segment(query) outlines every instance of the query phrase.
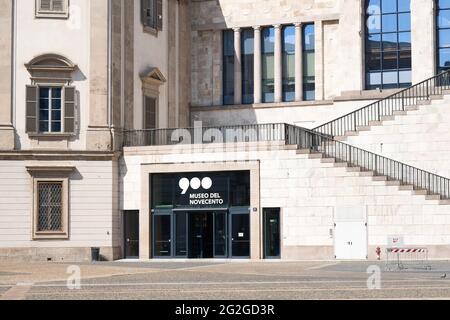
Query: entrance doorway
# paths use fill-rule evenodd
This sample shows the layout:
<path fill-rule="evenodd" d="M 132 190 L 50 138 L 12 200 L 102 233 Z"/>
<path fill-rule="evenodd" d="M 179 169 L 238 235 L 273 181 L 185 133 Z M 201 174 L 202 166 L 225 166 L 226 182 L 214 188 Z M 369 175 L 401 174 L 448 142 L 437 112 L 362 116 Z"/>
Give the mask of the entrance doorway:
<path fill-rule="evenodd" d="M 124 211 L 124 256 L 129 259 L 134 258 L 139 258 L 139 211 Z"/>
<path fill-rule="evenodd" d="M 346 221 L 344 222 L 336 222 L 335 231 L 335 253 L 336 259 L 341 260 L 362 260 L 367 259 L 367 227 L 365 222 L 360 222 Z"/>
<path fill-rule="evenodd" d="M 189 254 L 189 258 L 214 258 L 214 217 L 213 213 L 207 212 L 193 212 L 188 214 L 189 218 L 189 248 L 188 250 Z"/>
<path fill-rule="evenodd" d="M 271 209 L 264 209 L 263 213 L 264 217 L 264 257 L 267 259 L 276 259 L 280 258 L 280 208 L 273 208 Z"/>

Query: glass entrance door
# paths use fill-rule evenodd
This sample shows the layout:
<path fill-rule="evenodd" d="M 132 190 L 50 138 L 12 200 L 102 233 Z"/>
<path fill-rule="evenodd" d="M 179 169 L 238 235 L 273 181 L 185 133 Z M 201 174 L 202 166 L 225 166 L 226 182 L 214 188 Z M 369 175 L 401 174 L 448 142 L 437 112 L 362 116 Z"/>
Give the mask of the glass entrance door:
<path fill-rule="evenodd" d="M 214 258 L 214 215 L 209 212 L 193 212 L 189 214 L 189 258 Z"/>
<path fill-rule="evenodd" d="M 250 215 L 247 213 L 243 214 L 237 213 L 239 214 L 231 214 L 231 256 L 238 258 L 246 258 L 250 257 Z"/>
<path fill-rule="evenodd" d="M 124 211 L 124 238 L 125 258 L 139 258 L 139 211 Z"/>
<path fill-rule="evenodd" d="M 153 215 L 153 241 L 154 245 L 153 250 L 155 257 L 170 257 L 172 253 L 171 244 L 171 215 L 164 214 L 166 215 Z"/>
<path fill-rule="evenodd" d="M 264 209 L 263 216 L 264 214 L 264 257 L 269 259 L 272 258 L 280 258 L 280 209 L 276 208 L 272 209 Z"/>
<path fill-rule="evenodd" d="M 214 215 L 214 258 L 224 258 L 228 256 L 227 244 L 228 234 L 227 221 L 227 217 L 228 213 L 226 212 L 215 212 Z"/>

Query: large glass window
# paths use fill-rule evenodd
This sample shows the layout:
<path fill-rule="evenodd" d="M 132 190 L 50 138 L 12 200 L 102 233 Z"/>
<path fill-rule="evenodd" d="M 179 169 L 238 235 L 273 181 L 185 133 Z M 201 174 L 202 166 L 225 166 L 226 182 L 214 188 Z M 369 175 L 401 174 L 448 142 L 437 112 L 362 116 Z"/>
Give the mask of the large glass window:
<path fill-rule="evenodd" d="M 411 27 L 410 0 L 367 0 L 366 6 L 366 88 L 371 89 L 398 88 L 411 86 Z"/>
<path fill-rule="evenodd" d="M 274 56 L 275 38 L 274 27 L 267 27 L 263 28 L 261 33 L 262 39 L 262 97 L 263 102 L 274 102 Z"/>
<path fill-rule="evenodd" d="M 295 26 L 285 26 L 282 33 L 283 37 L 283 101 L 288 102 L 295 100 Z"/>
<path fill-rule="evenodd" d="M 437 29 L 437 69 L 438 73 L 450 69 L 450 0 L 437 0 L 437 19 L 436 23 Z"/>
<path fill-rule="evenodd" d="M 241 36 L 241 42 L 242 56 L 241 60 L 242 66 L 242 100 L 243 104 L 252 104 L 254 101 L 254 29 L 243 29 Z"/>
<path fill-rule="evenodd" d="M 223 104 L 226 105 L 234 104 L 234 59 L 235 55 L 234 42 L 234 30 L 225 30 L 223 33 Z"/>
<path fill-rule="evenodd" d="M 315 28 L 314 24 L 308 24 L 303 27 L 303 99 L 306 101 L 315 100 Z"/>

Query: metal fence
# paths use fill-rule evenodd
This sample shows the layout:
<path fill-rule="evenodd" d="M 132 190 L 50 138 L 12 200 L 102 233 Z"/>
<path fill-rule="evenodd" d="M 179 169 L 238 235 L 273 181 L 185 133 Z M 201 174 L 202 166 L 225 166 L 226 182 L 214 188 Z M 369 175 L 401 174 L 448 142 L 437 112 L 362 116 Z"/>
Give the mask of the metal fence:
<path fill-rule="evenodd" d="M 411 269 L 421 269 L 430 270 L 431 268 L 428 262 L 428 248 L 386 248 L 386 265 L 385 267 L 386 271 L 397 271 Z"/>
<path fill-rule="evenodd" d="M 317 127 L 313 131 L 333 136 L 344 136 L 346 132 L 357 131 L 359 127 L 369 126 L 372 121 L 381 121 L 384 116 L 390 116 L 394 115 L 396 111 L 405 111 L 407 106 L 417 106 L 421 101 L 428 100 L 434 95 L 442 95 L 444 90 L 450 89 L 450 69 L 438 75 L 423 81 L 419 83 L 389 96 L 329 122 Z"/>
<path fill-rule="evenodd" d="M 325 135 L 291 125 L 287 131 L 287 143 L 297 145 L 302 149 L 309 149 L 315 152 L 319 152 L 330 158 L 335 158 L 337 161 L 350 163 L 348 165 L 360 167 L 365 171 L 373 171 L 377 175 L 382 176 L 386 176 L 388 180 L 392 180 L 399 181 L 401 185 L 410 185 L 419 190 L 427 190 L 427 194 L 440 195 L 440 199 L 450 199 L 450 179 L 417 168 L 376 154 L 335 140 L 330 136 Z"/>

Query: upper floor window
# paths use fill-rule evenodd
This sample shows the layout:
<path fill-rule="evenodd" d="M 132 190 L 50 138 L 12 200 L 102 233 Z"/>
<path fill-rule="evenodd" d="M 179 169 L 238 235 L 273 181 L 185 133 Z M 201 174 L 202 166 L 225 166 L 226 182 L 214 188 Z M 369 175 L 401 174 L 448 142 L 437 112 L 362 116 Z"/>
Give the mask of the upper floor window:
<path fill-rule="evenodd" d="M 295 26 L 285 26 L 282 33 L 283 37 L 283 101 L 290 102 L 295 100 Z"/>
<path fill-rule="evenodd" d="M 436 9 L 437 19 L 436 23 L 437 29 L 437 69 L 438 73 L 450 69 L 450 0 L 437 0 L 437 11 Z"/>
<path fill-rule="evenodd" d="M 26 132 L 30 134 L 75 134 L 76 128 L 75 104 L 76 96 L 76 92 L 75 87 L 71 86 L 72 78 L 71 73 L 75 70 L 76 66 L 66 58 L 56 55 L 49 54 L 37 57 L 30 62 L 26 66 L 31 75 L 31 85 L 26 86 Z"/>
<path fill-rule="evenodd" d="M 314 24 L 307 24 L 303 26 L 303 37 L 302 35 L 303 43 L 302 47 L 303 51 L 302 55 L 303 57 L 303 99 L 306 101 L 315 100 L 315 28 Z"/>
<path fill-rule="evenodd" d="M 253 29 L 243 29 L 241 35 L 241 40 L 242 56 L 241 60 L 242 66 L 242 104 L 250 104 L 254 102 L 254 33 Z"/>
<path fill-rule="evenodd" d="M 69 14 L 69 0 L 36 0 L 36 17 L 59 18 L 67 18 Z"/>
<path fill-rule="evenodd" d="M 144 31 L 150 32 L 155 34 L 163 29 L 163 0 L 141 0 L 141 20 L 144 27 Z"/>
<path fill-rule="evenodd" d="M 223 105 L 230 105 L 234 103 L 234 60 L 235 56 L 234 39 L 234 30 L 224 30 L 223 33 Z"/>
<path fill-rule="evenodd" d="M 274 84 L 275 80 L 274 73 L 274 69 L 275 35 L 275 31 L 274 27 L 264 27 L 261 32 L 262 40 L 262 98 L 263 102 L 274 102 L 274 90 L 275 86 Z"/>
<path fill-rule="evenodd" d="M 366 89 L 376 89 L 397 88 L 406 87 L 411 85 L 411 25 L 410 0 L 368 0 L 366 3 L 366 33 L 365 37 L 366 57 Z"/>

